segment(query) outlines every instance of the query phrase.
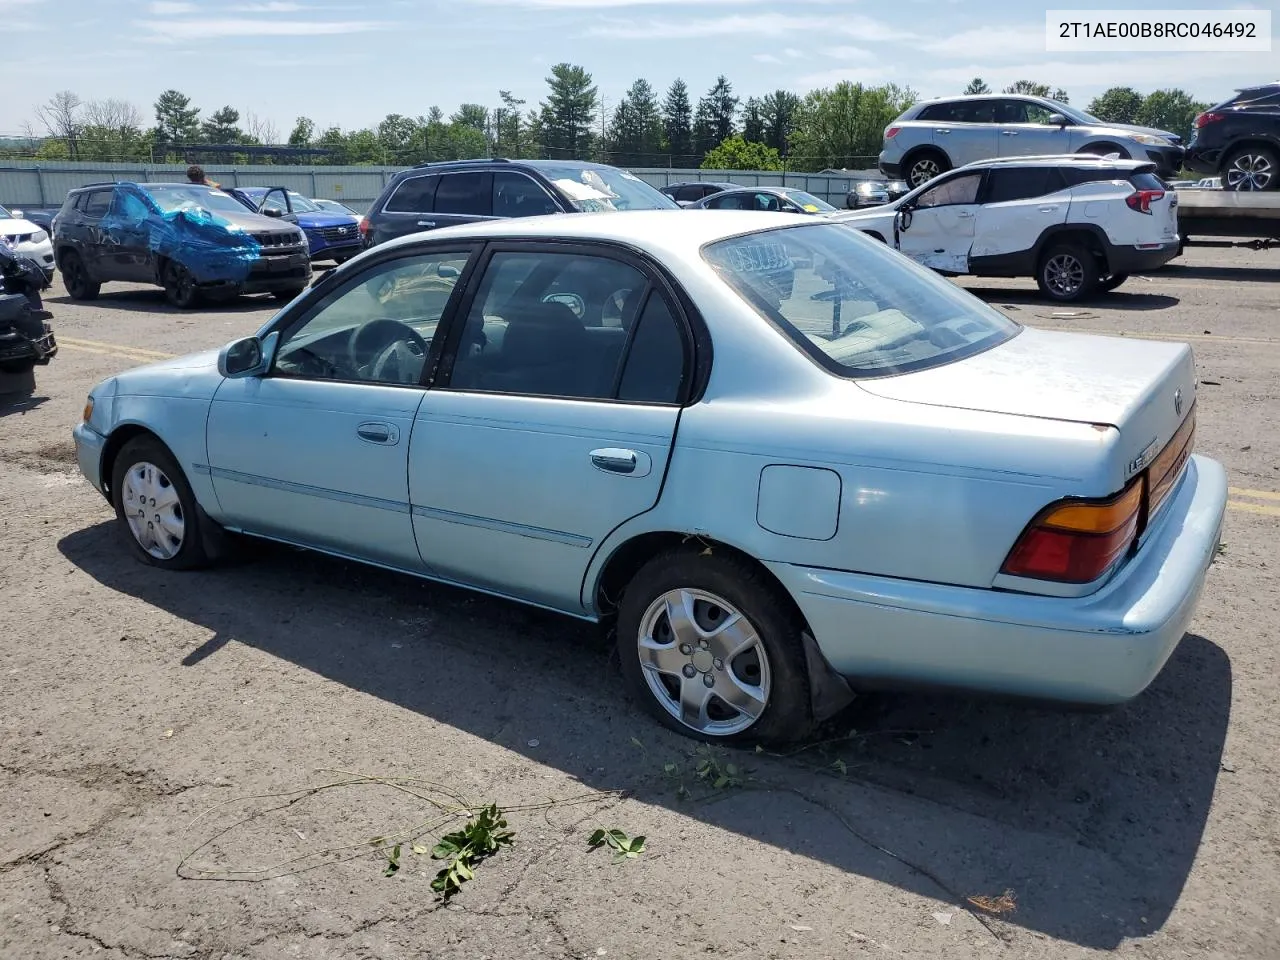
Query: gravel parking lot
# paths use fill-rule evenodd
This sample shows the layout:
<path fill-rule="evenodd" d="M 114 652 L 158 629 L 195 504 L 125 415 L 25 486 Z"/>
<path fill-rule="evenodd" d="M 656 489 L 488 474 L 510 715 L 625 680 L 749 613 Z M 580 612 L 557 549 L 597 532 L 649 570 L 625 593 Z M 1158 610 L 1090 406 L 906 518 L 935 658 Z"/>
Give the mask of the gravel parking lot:
<path fill-rule="evenodd" d="M 1024 324 L 1191 341 L 1200 366 L 1198 450 L 1226 462 L 1233 488 L 1224 542 L 1192 630 L 1150 690 L 1128 707 L 1099 715 L 922 695 L 862 698 L 832 726 L 825 741 L 789 755 L 701 753 L 627 704 L 607 645 L 590 627 L 465 592 L 275 546 L 214 572 L 169 575 L 134 563 L 116 541 L 112 511 L 77 474 L 70 434 L 91 385 L 115 371 L 252 333 L 276 307 L 266 298 L 180 315 L 154 289 L 111 287 L 92 305 L 49 291 L 61 350 L 26 401 L 0 397 L 1 569 L 0 956 L 18 958 L 593 958 L 1085 957 L 1113 953 L 1142 958 L 1280 957 L 1280 760 L 1277 545 L 1280 539 L 1280 252 L 1191 251 L 1173 265 L 1093 303 L 1064 309 L 1039 301 L 1030 282 L 964 281 Z M 446 907 L 429 888 L 439 864 L 411 848 L 453 796 L 501 804 L 516 835 Z M 644 854 L 619 866 L 586 840 L 598 826 L 648 838 Z M 394 877 L 370 838 L 420 836 L 404 845 Z"/>

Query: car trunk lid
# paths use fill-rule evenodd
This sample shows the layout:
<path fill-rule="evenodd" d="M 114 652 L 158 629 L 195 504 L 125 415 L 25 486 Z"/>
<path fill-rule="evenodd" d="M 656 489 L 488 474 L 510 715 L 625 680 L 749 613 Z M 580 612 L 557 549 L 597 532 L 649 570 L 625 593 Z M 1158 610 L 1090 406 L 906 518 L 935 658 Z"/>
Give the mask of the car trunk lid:
<path fill-rule="evenodd" d="M 1182 426 L 1194 405 L 1196 385 L 1193 353 L 1188 345 L 1025 328 L 1018 336 L 995 348 L 951 364 L 919 372 L 858 382 L 863 390 L 883 398 L 928 405 L 1114 427 L 1120 434 L 1116 460 L 1109 468 L 1110 489 L 1096 491 L 1097 496 L 1114 492 L 1152 463 Z"/>

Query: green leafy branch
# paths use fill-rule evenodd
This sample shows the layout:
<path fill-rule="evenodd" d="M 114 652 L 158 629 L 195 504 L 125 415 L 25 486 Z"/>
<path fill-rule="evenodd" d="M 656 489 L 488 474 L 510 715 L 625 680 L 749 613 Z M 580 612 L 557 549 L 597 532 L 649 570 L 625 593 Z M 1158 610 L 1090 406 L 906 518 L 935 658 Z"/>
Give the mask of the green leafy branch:
<path fill-rule="evenodd" d="M 630 837 L 620 829 L 597 829 L 591 834 L 588 842 L 591 849 L 597 849 L 606 845 L 614 851 L 613 863 L 618 864 L 631 859 L 636 859 L 645 851 L 645 836 Z"/>
<path fill-rule="evenodd" d="M 448 861 L 431 883 L 431 887 L 446 900 L 459 891 L 463 882 L 474 879 L 474 868 L 485 859 L 497 853 L 501 847 L 512 845 L 515 833 L 507 829 L 507 822 L 496 804 L 490 804 L 467 822 L 462 829 L 445 835 L 430 852 L 433 859 Z"/>

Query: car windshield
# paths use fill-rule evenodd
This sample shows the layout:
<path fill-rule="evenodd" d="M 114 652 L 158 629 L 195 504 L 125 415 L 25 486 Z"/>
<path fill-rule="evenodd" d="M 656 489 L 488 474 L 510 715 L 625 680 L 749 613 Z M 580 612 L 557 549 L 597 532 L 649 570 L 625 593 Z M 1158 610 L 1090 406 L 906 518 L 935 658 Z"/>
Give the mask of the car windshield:
<path fill-rule="evenodd" d="M 723 281 L 798 346 L 829 370 L 846 377 L 869 377 L 904 373 L 954 362 L 997 345 L 1016 335 L 1021 327 L 974 296 L 875 241 L 839 224 L 824 223 L 763 231 L 713 242 L 703 248 L 703 256 Z"/>
<path fill-rule="evenodd" d="M 319 212 L 323 209 L 311 200 L 298 193 L 290 190 L 288 194 L 294 213 L 309 212 Z"/>
<path fill-rule="evenodd" d="M 1055 111 L 1080 124 L 1106 126 L 1110 124 L 1081 110 L 1071 107 L 1066 104 L 1056 101 L 1050 101 Z"/>
<path fill-rule="evenodd" d="M 802 190 L 784 190 L 783 193 L 789 200 L 793 200 L 810 213 L 829 213 L 836 208 L 824 200 L 820 200 L 811 193 L 806 193 Z"/>
<path fill-rule="evenodd" d="M 558 166 L 543 172 L 570 201 L 576 210 L 583 212 L 677 208 L 678 204 L 654 187 L 630 173 L 621 170 L 606 168 Z"/>
<path fill-rule="evenodd" d="M 195 184 L 180 185 L 144 186 L 143 190 L 157 205 L 164 214 L 183 209 L 200 207 L 214 213 L 226 213 L 241 214 L 245 213 L 245 206 L 230 195 L 220 190 Z"/>

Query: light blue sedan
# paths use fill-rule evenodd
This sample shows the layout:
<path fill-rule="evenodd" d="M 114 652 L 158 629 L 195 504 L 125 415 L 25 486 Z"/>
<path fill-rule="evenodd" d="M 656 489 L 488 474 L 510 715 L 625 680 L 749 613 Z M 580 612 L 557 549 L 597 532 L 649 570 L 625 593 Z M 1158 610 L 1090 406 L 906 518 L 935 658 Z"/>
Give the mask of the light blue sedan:
<path fill-rule="evenodd" d="M 1026 329 L 933 273 L 842 225 L 770 213 L 657 211 L 485 222 L 412 236 L 375 247 L 324 277 L 255 335 L 214 351 L 132 370 L 95 386 L 74 434 L 83 475 L 114 504 L 126 541 L 141 560 L 169 570 L 205 566 L 239 534 L 272 539 L 510 598 L 616 627 L 622 671 L 634 695 L 670 728 L 711 741 L 777 741 L 803 737 L 861 686 L 933 685 L 1088 704 L 1118 704 L 1141 693 L 1163 667 L 1190 621 L 1220 537 L 1228 481 L 1220 464 L 1192 454 L 1197 380 L 1189 346 Z"/>

